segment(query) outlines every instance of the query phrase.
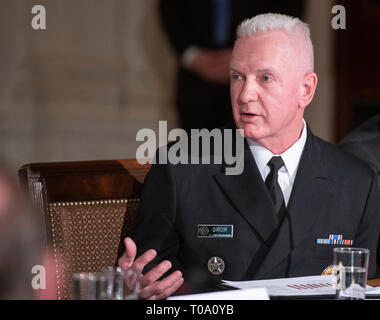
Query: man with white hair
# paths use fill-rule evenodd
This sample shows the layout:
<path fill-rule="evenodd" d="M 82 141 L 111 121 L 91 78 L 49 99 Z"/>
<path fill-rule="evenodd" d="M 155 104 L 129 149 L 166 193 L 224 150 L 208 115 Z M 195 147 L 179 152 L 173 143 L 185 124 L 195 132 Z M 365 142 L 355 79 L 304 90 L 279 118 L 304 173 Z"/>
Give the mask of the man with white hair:
<path fill-rule="evenodd" d="M 146 178 L 133 239 L 125 239 L 126 250 L 118 263 L 124 267 L 134 264 L 138 269 L 150 270 L 143 275 L 140 297 L 146 299 L 161 299 L 173 294 L 189 276 L 187 270 L 203 270 L 215 279 L 242 280 L 318 275 L 332 263 L 332 248 L 338 246 L 350 246 L 370 248 L 369 278 L 374 275 L 379 222 L 376 200 L 376 179 L 374 173 L 363 163 L 313 135 L 303 118 L 305 108 L 310 104 L 317 86 L 317 77 L 313 69 L 313 50 L 308 26 L 297 18 L 276 14 L 264 14 L 245 21 L 239 27 L 230 65 L 230 85 L 233 114 L 236 127 L 243 130 L 245 139 L 244 170 L 240 175 L 225 175 L 226 164 L 196 165 L 153 165 Z"/>

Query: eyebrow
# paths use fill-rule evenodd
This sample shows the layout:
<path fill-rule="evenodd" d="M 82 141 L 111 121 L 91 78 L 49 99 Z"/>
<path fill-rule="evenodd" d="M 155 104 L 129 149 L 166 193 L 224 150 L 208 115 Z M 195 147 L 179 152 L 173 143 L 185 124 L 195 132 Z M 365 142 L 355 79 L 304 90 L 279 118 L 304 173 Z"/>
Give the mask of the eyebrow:
<path fill-rule="evenodd" d="M 237 73 L 242 74 L 243 74 L 243 73 L 234 68 L 230 67 L 230 70 Z"/>
<path fill-rule="evenodd" d="M 269 73 L 275 75 L 278 73 L 273 70 L 274 69 L 268 68 L 262 68 L 264 69 L 259 69 L 258 68 L 257 73 Z M 239 74 L 244 74 L 244 73 L 232 67 L 230 67 L 230 70 Z"/>
<path fill-rule="evenodd" d="M 275 73 L 273 69 L 267 68 L 263 68 L 265 69 L 260 69 L 259 68 L 258 73 Z"/>

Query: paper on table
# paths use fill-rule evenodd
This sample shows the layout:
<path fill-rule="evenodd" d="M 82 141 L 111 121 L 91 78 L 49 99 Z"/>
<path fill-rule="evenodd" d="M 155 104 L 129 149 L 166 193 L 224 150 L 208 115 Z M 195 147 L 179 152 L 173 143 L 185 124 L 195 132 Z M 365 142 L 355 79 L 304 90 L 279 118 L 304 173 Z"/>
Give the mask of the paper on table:
<path fill-rule="evenodd" d="M 379 285 L 378 287 L 374 287 L 368 286 L 366 288 L 366 295 L 380 295 L 380 289 Z"/>
<path fill-rule="evenodd" d="M 239 281 L 229 281 L 223 280 L 223 283 L 232 287 L 243 289 L 263 287 L 267 288 L 269 296 L 297 296 L 320 295 L 335 295 L 335 290 L 332 284 L 332 275 L 328 275 L 324 276 L 311 276 L 303 277 L 285 278 L 265 280 Z"/>
<path fill-rule="evenodd" d="M 251 289 L 237 290 L 232 290 L 213 292 L 206 293 L 185 295 L 179 296 L 173 296 L 168 298 L 168 300 L 269 300 L 268 291 L 264 288 L 249 288 Z"/>

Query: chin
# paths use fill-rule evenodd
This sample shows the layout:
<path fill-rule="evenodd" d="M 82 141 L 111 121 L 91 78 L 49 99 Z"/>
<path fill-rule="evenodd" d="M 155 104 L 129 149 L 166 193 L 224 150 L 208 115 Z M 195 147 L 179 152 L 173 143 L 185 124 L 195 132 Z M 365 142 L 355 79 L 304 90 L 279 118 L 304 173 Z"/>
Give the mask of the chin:
<path fill-rule="evenodd" d="M 242 123 L 240 122 L 238 126 L 239 129 L 243 129 L 244 131 L 244 137 L 247 138 L 254 140 L 259 140 L 263 135 L 262 129 L 259 127 L 255 125 L 247 123 Z"/>

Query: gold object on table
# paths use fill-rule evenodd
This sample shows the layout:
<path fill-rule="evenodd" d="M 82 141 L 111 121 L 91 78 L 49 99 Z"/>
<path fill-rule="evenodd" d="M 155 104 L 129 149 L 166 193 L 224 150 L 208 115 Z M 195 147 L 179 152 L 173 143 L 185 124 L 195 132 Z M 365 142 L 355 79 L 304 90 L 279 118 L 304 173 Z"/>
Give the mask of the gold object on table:
<path fill-rule="evenodd" d="M 332 275 L 333 273 L 334 267 L 335 266 L 331 265 L 327 267 L 326 267 L 321 274 L 322 275 Z"/>

